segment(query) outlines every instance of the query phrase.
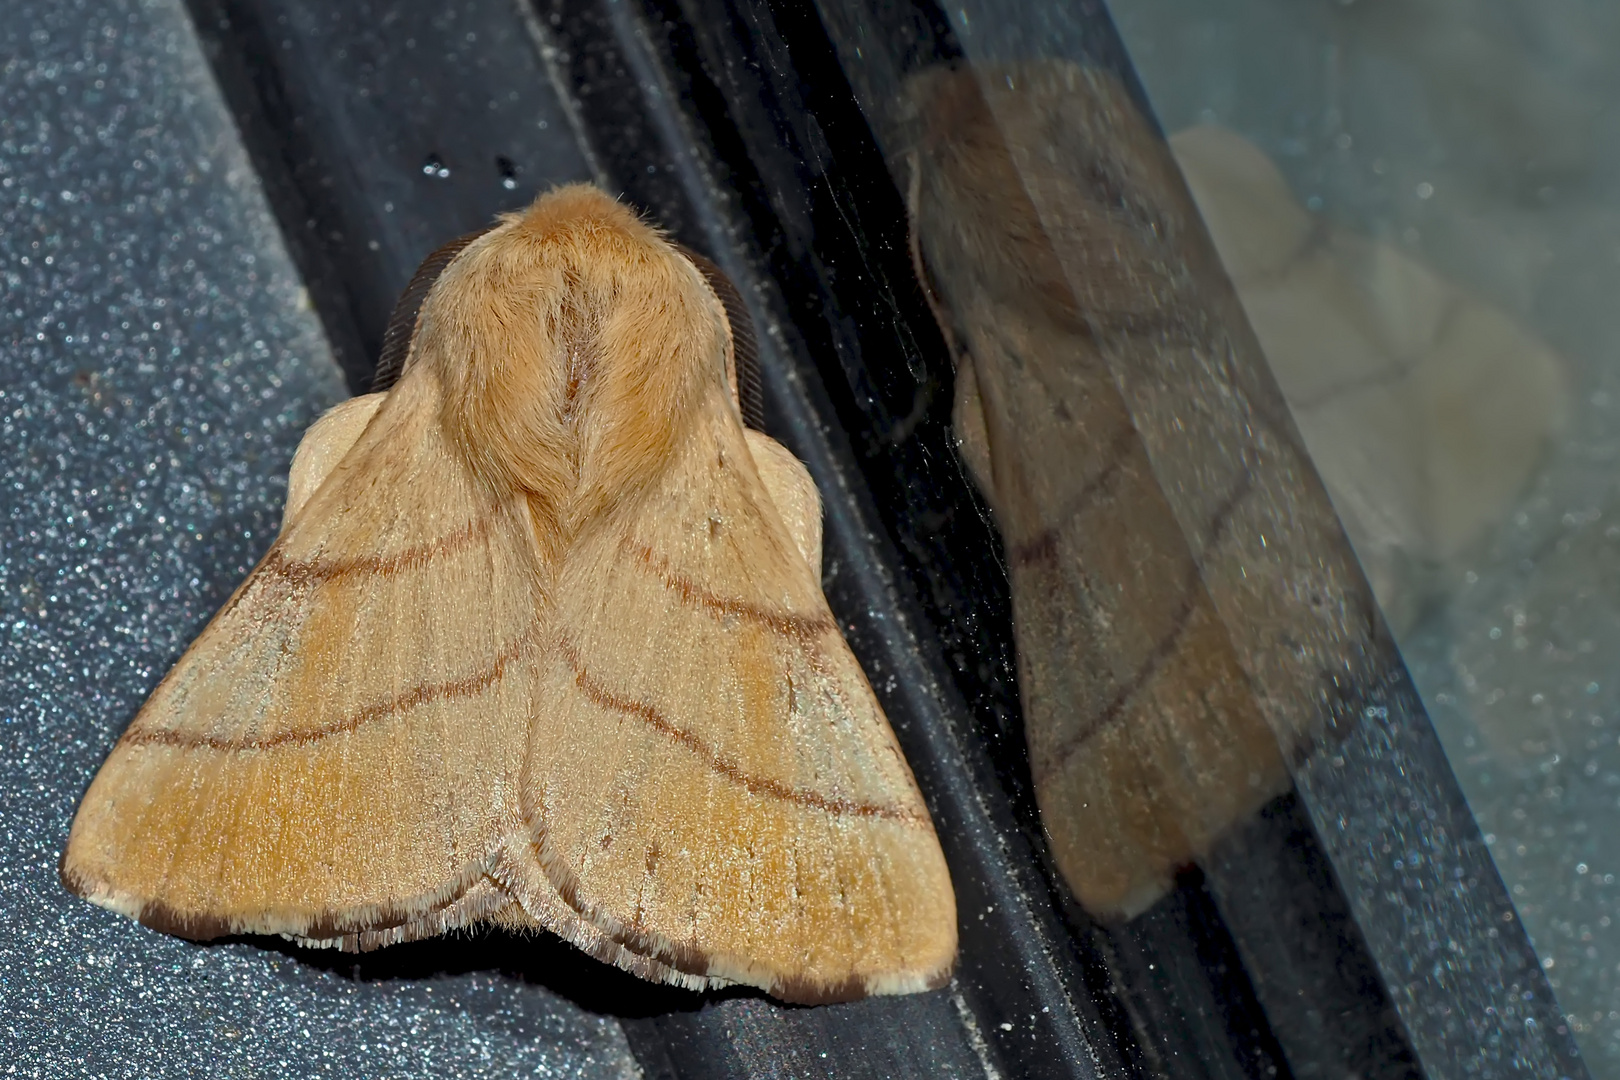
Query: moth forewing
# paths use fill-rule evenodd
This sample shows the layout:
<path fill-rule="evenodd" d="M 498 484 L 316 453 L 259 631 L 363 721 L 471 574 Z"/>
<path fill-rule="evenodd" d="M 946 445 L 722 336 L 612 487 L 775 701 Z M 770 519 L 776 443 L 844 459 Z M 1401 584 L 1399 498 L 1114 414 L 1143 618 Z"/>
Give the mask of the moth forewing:
<path fill-rule="evenodd" d="M 453 904 L 483 876 L 483 855 L 518 817 L 511 793 L 522 757 L 527 701 L 515 698 L 503 677 L 536 649 L 534 606 L 528 596 L 533 557 L 519 506 L 472 479 L 437 430 L 437 390 L 424 372 L 403 381 L 345 457 L 296 514 L 252 574 L 166 677 L 117 744 L 81 803 L 63 860 L 63 878 L 77 892 L 167 930 L 200 939 L 233 933 L 276 933 L 315 938 L 402 926 Z M 444 593 L 488 597 L 477 609 L 443 602 Z M 479 738 L 445 741 L 452 719 Z"/>

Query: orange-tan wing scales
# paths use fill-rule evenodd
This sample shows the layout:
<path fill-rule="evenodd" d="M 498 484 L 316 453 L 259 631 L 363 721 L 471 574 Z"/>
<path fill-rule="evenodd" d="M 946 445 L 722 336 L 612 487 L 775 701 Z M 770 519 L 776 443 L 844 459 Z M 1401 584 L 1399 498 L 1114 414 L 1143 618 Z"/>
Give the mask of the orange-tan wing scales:
<path fill-rule="evenodd" d="M 566 904 L 625 948 L 685 974 L 746 982 L 788 1000 L 821 1001 L 922 989 L 948 977 L 956 945 L 954 895 L 928 814 L 872 691 L 834 623 L 814 572 L 766 488 L 734 413 L 718 390 L 704 398 L 670 465 L 636 505 L 604 516 L 583 531 L 562 566 L 552 609 L 555 629 L 539 662 L 541 682 L 522 789 L 537 858 Z"/>
<path fill-rule="evenodd" d="M 381 945 L 407 927 L 413 937 L 481 918 L 509 902 L 484 876 L 497 852 L 519 823 L 516 785 L 525 749 L 537 643 L 533 529 L 519 499 L 504 498 L 478 482 L 448 444 L 439 425 L 439 390 L 431 371 L 420 367 L 402 379 L 348 452 L 290 518 L 270 552 L 155 691 L 94 779 L 75 820 L 62 866 L 64 881 L 87 898 L 172 932 L 200 939 L 226 933 L 279 933 L 306 939 Z"/>

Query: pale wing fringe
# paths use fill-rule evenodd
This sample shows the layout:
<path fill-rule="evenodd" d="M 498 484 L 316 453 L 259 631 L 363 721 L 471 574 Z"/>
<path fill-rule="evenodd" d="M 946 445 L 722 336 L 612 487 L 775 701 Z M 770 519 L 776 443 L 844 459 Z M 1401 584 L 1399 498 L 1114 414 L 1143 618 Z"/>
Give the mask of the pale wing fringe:
<path fill-rule="evenodd" d="M 495 875 L 519 906 L 508 929 L 546 929 L 602 962 L 610 963 L 638 977 L 696 991 L 732 986 L 731 980 L 681 970 L 658 958 L 659 951 L 643 942 L 620 940 L 565 903 L 535 857 L 533 841 L 527 838 L 513 844 L 503 853 Z"/>
<path fill-rule="evenodd" d="M 519 870 L 505 854 L 495 860 L 490 871 L 453 904 L 397 927 L 324 938 L 293 937 L 298 944 L 313 948 L 329 948 L 358 953 L 486 926 L 523 936 L 547 930 L 598 960 L 610 963 L 638 977 L 696 991 L 721 988 L 733 984 L 725 979 L 688 974 L 630 950 L 562 903 L 538 865 Z M 522 850 L 526 842 L 512 845 Z"/>
<path fill-rule="evenodd" d="M 644 979 L 699 991 L 733 985 L 729 980 L 686 973 L 621 944 L 561 901 L 547 876 L 527 853 L 531 847 L 527 840 L 514 840 L 493 860 L 484 875 L 454 901 L 399 926 L 327 937 L 288 936 L 302 946 L 358 953 L 486 926 L 522 935 L 547 930 L 592 956 Z"/>
<path fill-rule="evenodd" d="M 429 911 L 398 926 L 325 937 L 289 936 L 298 944 L 312 948 L 329 948 L 349 952 L 365 952 L 395 944 L 421 940 L 489 922 L 501 923 L 516 902 L 501 886 L 486 874 L 478 878 L 455 900 L 444 907 Z"/>

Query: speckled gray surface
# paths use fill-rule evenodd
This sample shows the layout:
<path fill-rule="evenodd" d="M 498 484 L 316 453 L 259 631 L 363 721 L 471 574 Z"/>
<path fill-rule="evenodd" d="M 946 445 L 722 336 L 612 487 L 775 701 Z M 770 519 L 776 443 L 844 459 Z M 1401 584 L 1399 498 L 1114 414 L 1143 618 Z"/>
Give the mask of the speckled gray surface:
<path fill-rule="evenodd" d="M 198 947 L 154 933 L 66 894 L 54 871 L 72 812 L 92 773 L 152 686 L 265 547 L 277 524 L 287 462 L 303 428 L 343 387 L 177 0 L 11 0 L 0 28 L 0 554 L 0 905 L 8 914 L 0 946 L 0 1062 L 15 1076 L 636 1076 L 620 1027 L 537 985 L 490 971 L 362 981 L 250 943 Z"/>

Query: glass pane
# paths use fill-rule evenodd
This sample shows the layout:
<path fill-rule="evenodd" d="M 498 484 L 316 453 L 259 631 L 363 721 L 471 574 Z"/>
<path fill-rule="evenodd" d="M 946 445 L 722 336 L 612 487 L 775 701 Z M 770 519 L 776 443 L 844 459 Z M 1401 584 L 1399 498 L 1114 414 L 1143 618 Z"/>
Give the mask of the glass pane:
<path fill-rule="evenodd" d="M 1581 1072 L 1556 1005 L 1389 632 L 1410 635 L 1429 609 L 1437 562 L 1470 544 L 1528 482 L 1542 446 L 1568 411 L 1565 364 L 1530 332 L 1391 244 L 1342 228 L 1286 197 L 1286 182 L 1236 135 L 1203 130 L 1167 143 L 1155 119 L 1153 74 L 1140 83 L 1100 4 L 954 3 L 935 18 L 870 4 L 824 0 L 819 6 L 908 207 L 914 263 L 955 360 L 955 428 L 965 465 L 990 505 L 1006 551 L 1030 769 L 1055 870 L 1119 979 L 1139 1039 L 1173 1074 L 1219 1045 L 1243 1071 L 1274 1050 L 1294 1073 L 1488 1072 L 1506 1060 L 1547 1076 Z M 1228 932 L 1277 1044 L 1246 1044 L 1230 1006 L 1245 990 L 1209 983 L 1201 999 L 1175 964 L 1150 962 L 1171 922 L 1190 920 L 1198 894 Z M 1302 285 L 1272 264 L 1310 256 Z M 1179 56 L 1166 63 L 1184 81 L 1198 77 Z M 1344 447 L 1357 481 L 1323 447 Z M 1266 65 L 1251 56 L 1243 77 L 1258 82 Z M 1174 24 L 1177 14 L 1154 10 L 1143 21 Z"/>
<path fill-rule="evenodd" d="M 1609 5 L 1535 0 L 1426 0 L 1398 5 L 1257 0 L 1114 0 L 1122 35 L 1418 684 L 1559 1001 L 1596 1076 L 1620 1076 L 1620 928 L 1614 925 L 1620 857 L 1620 685 L 1613 670 L 1620 643 L 1620 543 L 1614 465 L 1620 454 L 1620 380 L 1612 358 L 1620 323 L 1612 298 L 1620 284 L 1620 165 L 1615 128 L 1620 11 Z"/>

